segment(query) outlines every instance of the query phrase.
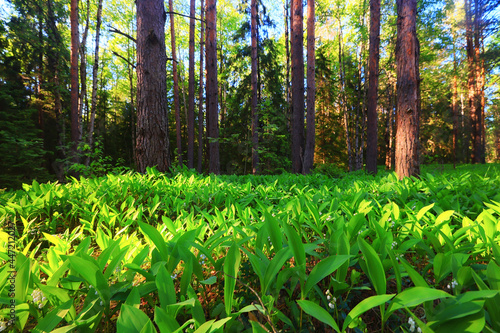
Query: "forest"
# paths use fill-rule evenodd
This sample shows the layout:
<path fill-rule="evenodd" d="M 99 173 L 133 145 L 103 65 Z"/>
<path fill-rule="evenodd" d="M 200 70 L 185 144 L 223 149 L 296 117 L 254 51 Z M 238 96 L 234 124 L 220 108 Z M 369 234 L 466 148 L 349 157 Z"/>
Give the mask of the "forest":
<path fill-rule="evenodd" d="M 367 0 L 348 2 L 318 0 L 312 7 L 266 1 L 243 2 L 220 0 L 217 4 L 180 2 L 158 3 L 158 8 L 143 8 L 124 1 L 13 1 L 4 2 L 0 31 L 0 110 L 1 166 L 0 187 L 19 188 L 22 182 L 54 180 L 65 181 L 67 176 L 87 176 L 127 170 L 145 171 L 145 167 L 161 164 L 159 170 L 187 167 L 204 173 L 249 174 L 309 173 L 313 168 L 353 171 L 365 168 L 373 173 L 378 167 L 396 170 L 397 151 L 417 150 L 412 158 L 414 164 L 473 163 L 495 162 L 500 158 L 499 93 L 499 55 L 498 2 L 484 0 L 421 2 L 414 4 L 414 44 L 419 46 L 413 65 L 417 70 L 418 87 L 402 87 L 401 96 L 409 96 L 407 89 L 413 89 L 414 118 L 411 131 L 404 122 L 398 124 L 398 109 L 408 109 L 402 97 L 398 99 L 398 60 L 398 31 L 396 2 L 383 2 L 377 5 Z M 142 16 L 166 41 L 157 49 L 148 44 L 137 28 Z M 398 147 L 398 126 L 402 135 L 413 135 L 414 148 Z M 163 129 L 146 128 L 155 111 Z M 146 72 L 155 74 L 144 79 L 141 73 L 141 59 L 148 59 Z M 156 106 L 147 91 L 155 89 L 159 99 Z M 403 69 L 410 65 L 402 62 L 399 68 Z"/>
<path fill-rule="evenodd" d="M 500 333 L 500 57 L 500 0 L 299 1 L 239 0 L 0 0 L 0 331 L 23 332 L 217 333 L 228 332 L 355 332 Z"/>

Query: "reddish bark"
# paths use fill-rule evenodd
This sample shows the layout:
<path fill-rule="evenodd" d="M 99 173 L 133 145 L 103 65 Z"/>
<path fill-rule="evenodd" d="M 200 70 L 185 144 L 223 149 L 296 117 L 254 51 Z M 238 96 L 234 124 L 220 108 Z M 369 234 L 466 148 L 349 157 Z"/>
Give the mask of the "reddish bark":
<path fill-rule="evenodd" d="M 398 14 L 397 27 L 396 61 L 397 67 L 397 117 L 396 140 L 395 163 L 395 170 L 399 178 L 414 176 L 418 176 L 420 172 L 419 159 L 419 118 L 420 108 L 419 104 L 420 100 L 419 91 L 419 44 L 416 32 L 416 24 L 417 0 L 397 0 L 397 10 Z"/>
<path fill-rule="evenodd" d="M 367 141 L 366 164 L 366 171 L 373 174 L 377 174 L 377 142 L 378 138 L 377 134 L 378 128 L 377 105 L 378 97 L 378 82 L 379 60 L 380 36 L 380 0 L 370 0 L 370 34 L 369 57 L 369 82 L 367 100 Z"/>

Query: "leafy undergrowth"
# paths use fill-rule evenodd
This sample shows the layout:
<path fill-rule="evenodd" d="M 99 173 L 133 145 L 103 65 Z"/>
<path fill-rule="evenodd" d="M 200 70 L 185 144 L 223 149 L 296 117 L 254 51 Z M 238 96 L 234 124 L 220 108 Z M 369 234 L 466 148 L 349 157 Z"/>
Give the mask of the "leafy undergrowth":
<path fill-rule="evenodd" d="M 359 172 L 334 178 L 318 174 L 307 176 L 285 174 L 278 176 L 206 176 L 185 172 L 170 178 L 152 169 L 146 175 L 134 174 L 75 180 L 67 184 L 34 184 L 24 186 L 24 191 L 0 193 L 1 250 L 0 295 L 4 323 L 11 318 L 11 301 L 15 300 L 15 321 L 8 327 L 17 331 L 50 332 L 309 332 L 377 332 L 491 332 L 500 331 L 500 222 L 500 165 L 427 167 L 421 178 L 398 181 L 393 173 L 380 173 L 376 178 Z M 9 258 L 9 236 L 15 230 L 16 256 Z M 18 274 L 11 286 L 11 264 Z"/>

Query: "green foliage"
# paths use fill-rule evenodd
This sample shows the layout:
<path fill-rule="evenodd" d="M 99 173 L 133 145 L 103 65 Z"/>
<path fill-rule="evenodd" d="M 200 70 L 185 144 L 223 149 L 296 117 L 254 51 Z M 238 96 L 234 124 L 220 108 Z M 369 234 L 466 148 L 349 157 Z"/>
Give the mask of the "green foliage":
<path fill-rule="evenodd" d="M 35 127 L 35 120 L 37 116 L 37 112 L 30 103 L 31 94 L 24 87 L 23 79 L 20 74 L 22 65 L 20 61 L 14 57 L 8 56 L 2 52 L 0 56 L 0 154 L 0 188 L 20 188 L 23 182 L 30 182 L 34 179 L 41 181 L 48 181 L 48 175 L 44 165 L 44 160 L 46 153 L 43 147 L 43 141 L 40 135 L 41 131 Z M 2 34 L 3 26 L 0 22 L 0 34 Z"/>
<path fill-rule="evenodd" d="M 377 176 L 345 174 L 337 179 L 317 173 L 307 176 L 285 174 L 277 176 L 204 176 L 185 170 L 169 177 L 151 168 L 145 175 L 132 173 L 75 179 L 65 185 L 34 182 L 21 190 L 0 193 L 0 258 L 8 262 L 8 232 L 16 232 L 16 284 L 17 318 L 13 330 L 58 331 L 165 331 L 209 332 L 244 331 L 324 331 L 328 327 L 340 333 L 352 330 L 371 331 L 387 328 L 396 331 L 410 331 L 417 326 L 424 332 L 444 332 L 452 329 L 475 332 L 500 330 L 500 324 L 495 316 L 500 303 L 499 266 L 500 165 L 486 165 L 445 170 L 424 168 L 421 179 L 399 181 L 395 174 L 380 172 Z M 9 291 L 4 287 L 0 292 L 0 317 L 8 318 Z M 0 282 L 8 278 L 8 264 L 0 268 Z"/>

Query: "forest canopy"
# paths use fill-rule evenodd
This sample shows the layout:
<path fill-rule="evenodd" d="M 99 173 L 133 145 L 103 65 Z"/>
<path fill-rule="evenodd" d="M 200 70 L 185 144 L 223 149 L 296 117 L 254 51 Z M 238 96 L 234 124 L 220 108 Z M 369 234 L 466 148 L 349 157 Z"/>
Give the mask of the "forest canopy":
<path fill-rule="evenodd" d="M 285 172 L 307 173 L 312 169 L 362 170 L 371 155 L 379 168 L 396 169 L 397 151 L 398 104 L 402 79 L 398 79 L 398 35 L 403 36 L 397 11 L 412 1 L 379 1 L 379 37 L 374 36 L 370 25 L 374 20 L 374 0 L 346 1 L 319 0 L 307 3 L 263 0 L 173 1 L 166 2 L 112 0 L 32 1 L 1 1 L 0 49 L 0 187 L 19 187 L 22 182 L 54 180 L 64 181 L 67 176 L 90 176 L 130 169 L 144 171 L 146 166 L 165 164 L 164 170 L 186 166 L 202 172 L 233 174 L 273 174 Z M 418 126 L 416 151 L 410 157 L 419 163 L 482 163 L 500 160 L 500 55 L 499 2 L 494 0 L 424 1 L 416 3 L 415 27 L 417 48 L 418 105 L 414 115 Z M 158 121 L 146 111 L 156 107 L 162 119 L 159 133 L 163 139 L 147 139 L 150 124 Z M 144 25 L 154 23 L 160 48 L 154 55 L 150 38 L 139 33 Z M 369 80 L 371 47 L 379 42 L 376 84 Z M 146 8 L 153 2 L 166 14 L 157 18 Z M 145 98 L 142 92 L 157 89 L 157 94 Z M 144 62 L 148 60 L 158 68 L 148 71 Z M 158 98 L 157 106 L 143 104 Z M 155 82 L 150 75 L 162 72 Z M 374 95 L 369 91 L 370 85 L 377 88 Z"/>

